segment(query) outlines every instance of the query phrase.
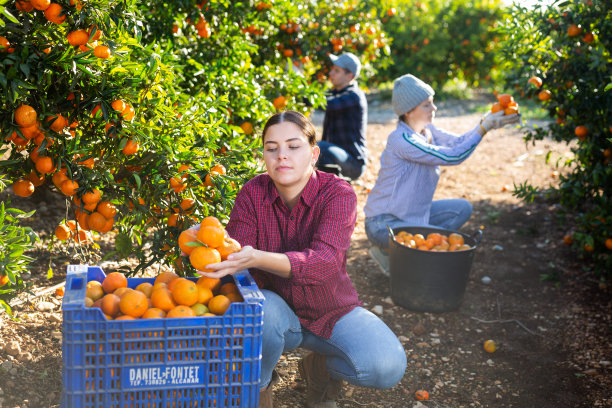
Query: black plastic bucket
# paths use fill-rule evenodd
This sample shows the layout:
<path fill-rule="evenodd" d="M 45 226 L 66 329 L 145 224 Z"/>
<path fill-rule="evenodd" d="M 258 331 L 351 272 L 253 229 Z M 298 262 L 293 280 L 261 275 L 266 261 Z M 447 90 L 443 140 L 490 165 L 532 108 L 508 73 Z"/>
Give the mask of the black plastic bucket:
<path fill-rule="evenodd" d="M 474 252 L 482 236 L 481 230 L 477 230 L 473 237 L 460 232 L 434 228 L 422 227 L 399 227 L 394 229 L 389 228 L 389 251 L 391 296 L 395 304 L 411 310 L 423 312 L 444 312 L 458 309 L 462 302 L 472 263 Z M 396 241 L 394 236 L 402 230 L 412 234 L 419 233 L 425 235 L 436 232 L 447 235 L 454 233 L 462 235 L 465 241 L 471 248 L 466 250 L 447 252 L 432 252 L 410 248 Z"/>

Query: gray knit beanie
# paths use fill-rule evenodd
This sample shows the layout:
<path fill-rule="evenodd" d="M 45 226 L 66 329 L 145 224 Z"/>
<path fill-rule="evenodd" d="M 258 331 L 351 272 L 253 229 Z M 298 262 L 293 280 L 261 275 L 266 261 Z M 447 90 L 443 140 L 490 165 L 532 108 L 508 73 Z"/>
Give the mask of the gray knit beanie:
<path fill-rule="evenodd" d="M 435 94 L 434 90 L 427 84 L 421 80 L 410 74 L 407 74 L 398 78 L 394 82 L 394 86 L 392 96 L 392 105 L 395 112 L 398 116 L 400 116 L 412 110 L 427 98 Z"/>

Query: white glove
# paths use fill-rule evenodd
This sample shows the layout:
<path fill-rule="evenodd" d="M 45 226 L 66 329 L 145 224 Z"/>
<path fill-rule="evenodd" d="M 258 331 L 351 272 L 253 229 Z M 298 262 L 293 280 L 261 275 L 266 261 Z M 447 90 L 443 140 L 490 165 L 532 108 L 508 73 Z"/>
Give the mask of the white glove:
<path fill-rule="evenodd" d="M 487 132 L 492 130 L 497 129 L 509 124 L 513 124 L 520 123 L 521 120 L 519 115 L 517 114 L 504 115 L 504 111 L 499 111 L 495 113 L 488 112 L 481 120 L 480 124 Z"/>

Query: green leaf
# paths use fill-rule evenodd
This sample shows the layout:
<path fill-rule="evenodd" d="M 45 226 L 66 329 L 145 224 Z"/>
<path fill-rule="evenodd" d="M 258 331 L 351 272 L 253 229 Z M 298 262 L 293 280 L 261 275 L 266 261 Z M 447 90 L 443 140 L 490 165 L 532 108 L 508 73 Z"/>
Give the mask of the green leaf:
<path fill-rule="evenodd" d="M 124 233 L 119 233 L 116 237 L 115 242 L 115 246 L 117 250 L 124 258 L 128 256 L 132 253 L 132 243 L 128 235 Z"/>
<path fill-rule="evenodd" d="M 2 12 L 8 19 L 14 23 L 19 24 L 19 20 L 14 16 L 6 9 L 3 9 Z"/>
<path fill-rule="evenodd" d="M 53 271 L 51 267 L 49 267 L 49 269 L 47 271 L 47 278 L 48 280 L 52 278 L 54 275 Z"/>

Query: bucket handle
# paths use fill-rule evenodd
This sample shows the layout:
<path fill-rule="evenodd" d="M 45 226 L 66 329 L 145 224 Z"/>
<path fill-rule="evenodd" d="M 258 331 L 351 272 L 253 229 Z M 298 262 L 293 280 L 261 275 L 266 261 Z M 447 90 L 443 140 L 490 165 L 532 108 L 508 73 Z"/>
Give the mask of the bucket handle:
<path fill-rule="evenodd" d="M 392 229 L 389 225 L 386 225 L 389 233 L 389 235 L 392 239 L 395 243 L 396 241 L 395 236 Z"/>
<path fill-rule="evenodd" d="M 472 239 L 473 238 L 475 242 L 475 246 L 476 246 L 480 243 L 483 234 L 481 229 L 477 229 L 472 235 Z"/>

